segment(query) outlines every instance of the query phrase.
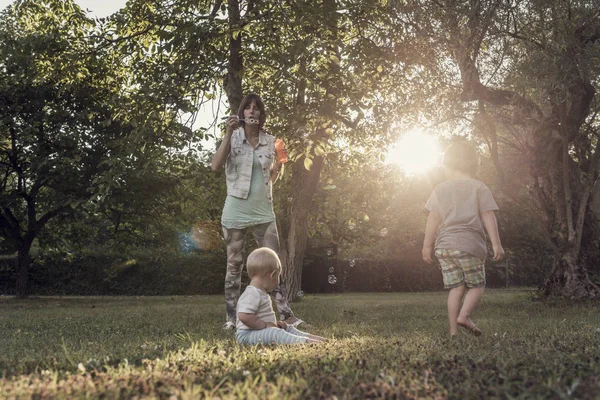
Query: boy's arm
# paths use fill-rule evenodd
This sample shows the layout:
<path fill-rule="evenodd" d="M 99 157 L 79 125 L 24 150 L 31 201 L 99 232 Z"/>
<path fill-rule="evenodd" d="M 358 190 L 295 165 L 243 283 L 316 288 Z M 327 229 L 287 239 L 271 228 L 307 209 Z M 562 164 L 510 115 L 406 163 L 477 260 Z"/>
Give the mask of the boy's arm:
<path fill-rule="evenodd" d="M 277 327 L 277 325 L 273 323 L 269 323 L 262 320 L 255 314 L 252 314 L 239 312 L 238 315 L 239 318 L 242 323 L 252 329 L 256 330 L 260 330 L 265 329 L 269 327 Z"/>
<path fill-rule="evenodd" d="M 502 247 L 498 229 L 497 220 L 494 211 L 490 210 L 485 212 L 481 214 L 481 218 L 485 228 L 490 238 L 491 243 L 493 248 L 494 254 L 493 261 L 499 261 L 503 259 L 505 255 L 505 253 Z"/>
<path fill-rule="evenodd" d="M 428 264 L 432 263 L 432 256 L 434 244 L 435 239 L 441 222 L 441 218 L 438 212 L 432 211 L 429 214 L 425 230 L 425 237 L 423 245 L 422 254 L 423 260 L 427 262 Z"/>

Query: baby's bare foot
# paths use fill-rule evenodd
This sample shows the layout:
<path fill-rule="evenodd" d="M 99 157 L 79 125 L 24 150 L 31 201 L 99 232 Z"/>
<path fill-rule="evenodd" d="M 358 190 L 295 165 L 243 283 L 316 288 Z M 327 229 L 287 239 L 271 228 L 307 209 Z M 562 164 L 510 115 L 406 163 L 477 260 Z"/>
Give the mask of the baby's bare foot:
<path fill-rule="evenodd" d="M 306 344 L 318 344 L 323 343 L 325 342 L 316 339 L 310 338 L 312 337 L 307 337 Z"/>
<path fill-rule="evenodd" d="M 308 337 L 314 340 L 317 340 L 321 342 L 326 342 L 329 340 L 323 337 L 317 336 L 319 335 L 314 335 L 310 334 Z"/>

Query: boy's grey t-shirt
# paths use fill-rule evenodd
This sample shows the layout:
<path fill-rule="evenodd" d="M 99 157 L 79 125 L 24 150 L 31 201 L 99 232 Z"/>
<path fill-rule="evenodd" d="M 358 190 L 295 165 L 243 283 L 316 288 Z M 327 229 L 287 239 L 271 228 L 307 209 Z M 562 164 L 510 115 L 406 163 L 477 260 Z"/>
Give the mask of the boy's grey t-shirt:
<path fill-rule="evenodd" d="M 483 182 L 472 179 L 466 180 L 448 180 L 436 186 L 425 207 L 432 212 L 438 212 L 441 217 L 441 222 L 437 235 L 435 249 L 457 250 L 469 253 L 483 260 L 487 257 L 486 238 L 484 228 L 480 215 L 485 212 L 499 209 L 489 189 Z"/>

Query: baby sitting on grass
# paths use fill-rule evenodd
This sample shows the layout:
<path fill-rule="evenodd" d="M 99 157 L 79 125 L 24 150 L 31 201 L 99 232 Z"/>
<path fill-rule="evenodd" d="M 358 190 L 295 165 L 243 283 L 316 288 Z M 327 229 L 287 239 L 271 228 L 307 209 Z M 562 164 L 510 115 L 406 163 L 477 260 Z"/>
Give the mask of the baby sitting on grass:
<path fill-rule="evenodd" d="M 235 337 L 239 344 L 250 345 L 321 343 L 327 339 L 303 332 L 287 324 L 283 321 L 277 321 L 268 292 L 278 287 L 282 269 L 280 259 L 274 251 L 265 247 L 254 250 L 247 258 L 247 270 L 251 281 L 239 299 L 237 305 L 237 321 Z"/>

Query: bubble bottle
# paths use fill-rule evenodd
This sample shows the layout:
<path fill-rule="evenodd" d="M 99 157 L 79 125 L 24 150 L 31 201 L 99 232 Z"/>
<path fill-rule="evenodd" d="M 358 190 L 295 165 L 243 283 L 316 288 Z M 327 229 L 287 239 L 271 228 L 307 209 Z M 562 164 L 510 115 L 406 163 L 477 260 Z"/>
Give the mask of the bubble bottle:
<path fill-rule="evenodd" d="M 277 139 L 275 142 L 275 148 L 277 156 L 277 159 L 279 163 L 284 164 L 288 162 L 288 156 L 287 151 L 285 147 L 285 145 L 282 139 Z"/>

